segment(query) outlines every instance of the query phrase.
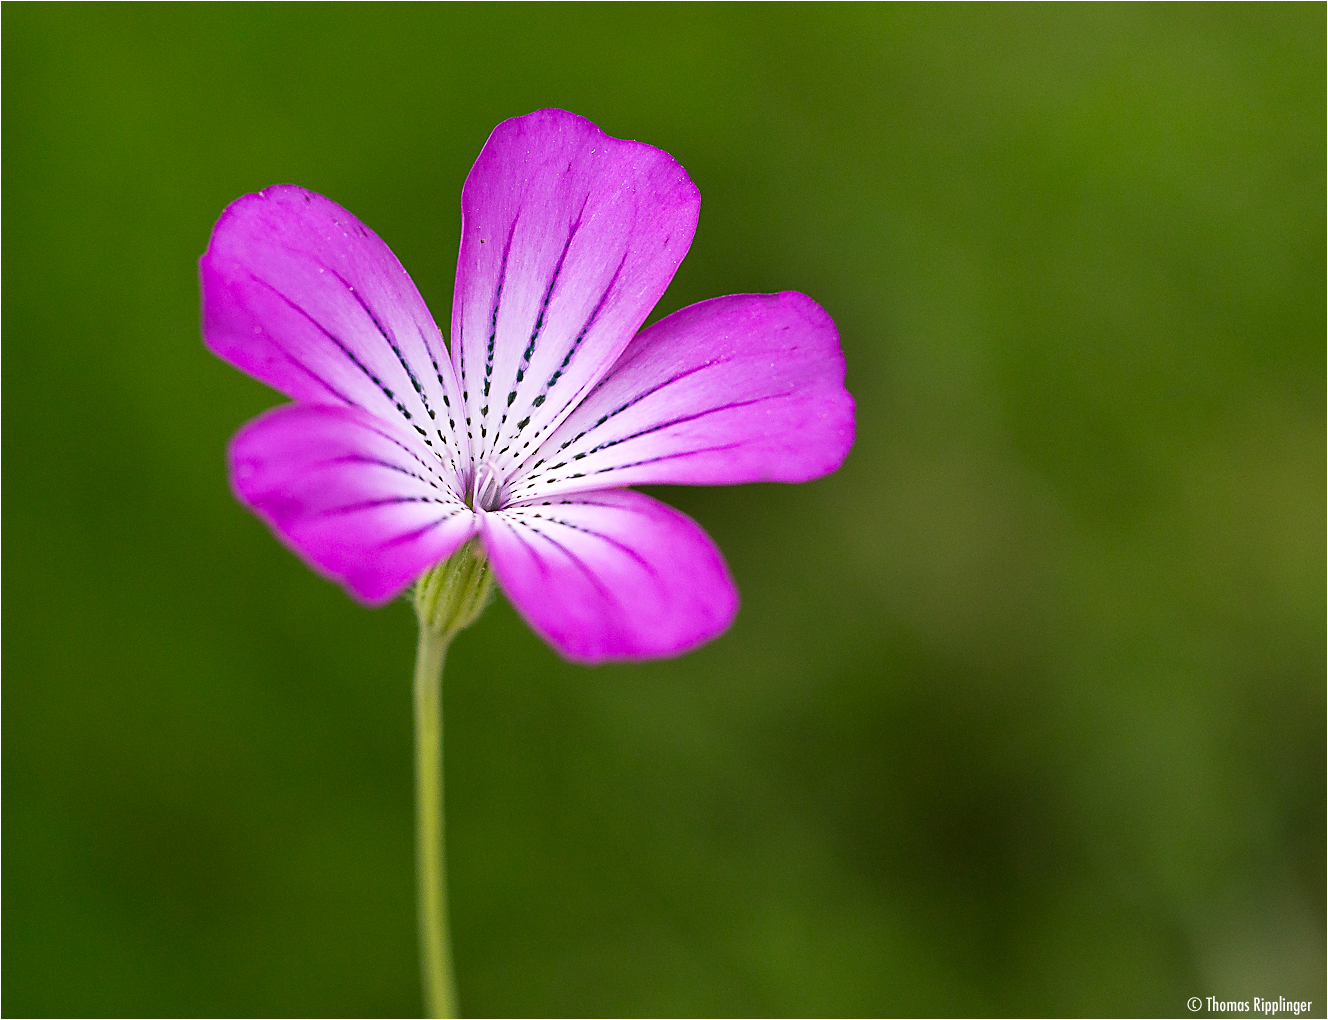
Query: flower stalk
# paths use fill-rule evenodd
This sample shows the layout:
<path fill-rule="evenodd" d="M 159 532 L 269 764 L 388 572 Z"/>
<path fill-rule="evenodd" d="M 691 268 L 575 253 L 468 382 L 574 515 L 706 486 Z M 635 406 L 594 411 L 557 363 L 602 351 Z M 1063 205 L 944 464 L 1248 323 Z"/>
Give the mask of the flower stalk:
<path fill-rule="evenodd" d="M 448 638 L 430 628 L 420 626 L 414 681 L 417 903 L 423 988 L 427 1015 L 431 1017 L 456 1017 L 457 1011 L 448 919 L 444 840 L 441 683 Z"/>
<path fill-rule="evenodd" d="M 470 542 L 425 574 L 416 584 L 414 599 L 419 631 L 413 689 L 415 740 L 417 906 L 424 999 L 428 1016 L 446 1018 L 459 1015 L 451 950 L 445 860 L 445 831 L 443 766 L 442 677 L 447 649 L 456 633 L 476 620 L 494 594 L 491 570 L 477 544 Z"/>

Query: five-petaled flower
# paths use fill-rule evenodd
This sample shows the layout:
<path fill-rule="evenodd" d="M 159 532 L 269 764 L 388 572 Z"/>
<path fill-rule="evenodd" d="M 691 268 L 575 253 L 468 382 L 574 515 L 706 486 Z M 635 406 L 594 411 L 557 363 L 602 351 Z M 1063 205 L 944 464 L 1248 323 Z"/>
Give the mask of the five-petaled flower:
<path fill-rule="evenodd" d="M 822 308 L 801 293 L 725 296 L 689 306 L 637 332 L 670 281 L 694 236 L 700 193 L 675 159 L 650 145 L 611 138 L 585 119 L 559 110 L 542 110 L 497 126 L 465 182 L 449 351 L 414 284 L 387 246 L 352 215 L 322 196 L 288 185 L 238 199 L 222 214 L 200 264 L 205 342 L 216 354 L 294 400 L 245 425 L 229 446 L 234 492 L 307 562 L 369 604 L 383 603 L 476 536 L 502 589 L 529 624 L 567 658 L 585 662 L 667 656 L 689 649 L 726 629 L 737 609 L 737 593 L 719 550 L 691 518 L 627 486 L 810 480 L 838 468 L 854 439 L 854 412 L 835 324 Z"/>

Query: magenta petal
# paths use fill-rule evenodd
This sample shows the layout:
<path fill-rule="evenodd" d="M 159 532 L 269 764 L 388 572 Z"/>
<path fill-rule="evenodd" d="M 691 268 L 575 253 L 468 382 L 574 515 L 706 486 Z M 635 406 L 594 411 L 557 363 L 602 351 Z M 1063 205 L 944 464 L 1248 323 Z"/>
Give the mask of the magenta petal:
<path fill-rule="evenodd" d="M 300 402 L 359 406 L 412 431 L 461 473 L 470 460 L 463 431 L 454 429 L 460 394 L 441 336 L 412 281 L 388 247 L 355 217 L 325 197 L 294 186 L 275 186 L 232 202 L 216 225 L 207 251 L 200 260 L 204 338 L 217 355 Z"/>
<path fill-rule="evenodd" d="M 798 292 L 767 295 L 740 295 L 711 299 L 678 311 L 642 332 L 592 394 L 551 435 L 529 467 L 510 483 L 511 498 L 520 500 L 599 487 L 654 483 L 727 484 L 763 481 L 802 482 L 828 473 L 840 466 L 854 439 L 854 402 L 844 387 L 844 360 L 834 322 L 818 304 Z"/>
<path fill-rule="evenodd" d="M 509 508 L 482 516 L 481 537 L 500 585 L 529 625 L 568 659 L 589 664 L 610 660 L 639 660 L 680 654 L 722 633 L 737 611 L 738 595 L 720 552 L 701 528 L 687 516 L 647 496 L 626 489 L 591 493 L 580 499 L 560 499 Z"/>
<path fill-rule="evenodd" d="M 234 492 L 313 568 L 341 583 L 362 601 L 375 604 L 390 600 L 427 569 L 448 556 L 476 531 L 476 517 L 457 497 L 450 480 L 433 454 L 413 437 L 357 408 L 286 404 L 248 423 L 233 439 L 228 452 Z"/>
<path fill-rule="evenodd" d="M 597 381 L 634 335 L 667 286 L 691 242 L 699 209 L 699 193 L 681 166 L 666 153 L 645 144 L 611 138 L 583 118 L 558 110 L 543 110 L 501 123 L 492 133 L 466 181 L 462 198 L 462 233 L 452 317 L 453 356 L 465 396 L 473 457 L 504 476 L 530 453 L 567 410 Z"/>

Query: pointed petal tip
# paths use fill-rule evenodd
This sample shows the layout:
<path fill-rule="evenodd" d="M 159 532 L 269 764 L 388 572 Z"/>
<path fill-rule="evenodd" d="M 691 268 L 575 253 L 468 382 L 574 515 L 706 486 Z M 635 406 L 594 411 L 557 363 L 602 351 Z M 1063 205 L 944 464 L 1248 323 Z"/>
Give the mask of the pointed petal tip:
<path fill-rule="evenodd" d="M 486 140 L 486 146 L 510 134 L 525 136 L 532 149 L 539 145 L 547 146 L 566 135 L 578 136 L 587 141 L 601 140 L 608 146 L 624 146 L 635 147 L 642 153 L 677 168 L 678 183 L 694 193 L 698 204 L 700 199 L 699 191 L 682 164 L 667 151 L 649 143 L 611 135 L 587 117 L 556 107 L 537 108 L 529 113 L 508 118 L 497 125 Z M 608 155 L 608 148 L 600 151 L 600 155 Z"/>
<path fill-rule="evenodd" d="M 212 257 L 219 238 L 224 240 L 233 225 L 231 221 L 255 214 L 272 204 L 300 197 L 309 205 L 316 200 L 329 204 L 331 200 L 300 186 L 292 184 L 277 184 L 268 186 L 255 192 L 245 193 L 227 204 L 213 226 L 205 251 L 199 258 L 200 264 Z"/>

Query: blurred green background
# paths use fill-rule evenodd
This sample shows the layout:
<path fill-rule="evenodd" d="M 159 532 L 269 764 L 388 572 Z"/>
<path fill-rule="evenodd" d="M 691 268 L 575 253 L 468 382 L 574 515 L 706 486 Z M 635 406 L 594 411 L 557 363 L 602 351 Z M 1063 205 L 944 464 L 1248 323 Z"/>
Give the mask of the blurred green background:
<path fill-rule="evenodd" d="M 331 196 L 380 232 L 447 323 L 465 174 L 495 123 L 542 106 L 562 106 L 675 155 L 704 195 L 697 239 L 658 313 L 726 292 L 801 289 L 838 320 L 858 410 L 858 444 L 838 474 L 810 485 L 664 490 L 723 547 L 745 601 L 730 633 L 679 661 L 588 669 L 564 664 L 501 602 L 454 644 L 446 680 L 447 806 L 456 967 L 467 1014 L 1183 1014 L 1187 997 L 1325 999 L 1325 7 L 1295 6 L 799 7 L 5 6 L 3 13 L 3 486 L 4 490 L 3 1007 L 9 1015 L 408 1015 L 420 1010 L 413 909 L 410 695 L 414 618 L 404 603 L 371 613 L 305 568 L 229 496 L 222 448 L 236 428 L 280 398 L 209 355 L 199 341 L 196 260 L 225 204 L 268 183 L 294 182 Z"/>

